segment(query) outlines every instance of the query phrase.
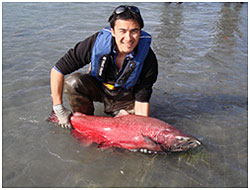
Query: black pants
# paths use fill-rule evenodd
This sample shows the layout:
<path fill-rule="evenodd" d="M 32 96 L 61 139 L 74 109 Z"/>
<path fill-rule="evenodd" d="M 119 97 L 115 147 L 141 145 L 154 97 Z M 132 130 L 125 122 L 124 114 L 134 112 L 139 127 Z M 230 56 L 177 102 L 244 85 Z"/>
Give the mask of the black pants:
<path fill-rule="evenodd" d="M 104 110 L 106 114 L 116 115 L 119 111 L 119 110 L 123 109 L 127 111 L 132 112 L 134 105 L 134 98 L 132 90 L 128 90 L 118 89 L 111 91 L 106 88 L 103 84 L 89 74 L 74 73 L 65 80 L 64 89 L 70 105 L 74 113 L 75 112 L 80 112 L 89 115 L 94 115 L 94 106 L 93 102 L 104 102 Z"/>

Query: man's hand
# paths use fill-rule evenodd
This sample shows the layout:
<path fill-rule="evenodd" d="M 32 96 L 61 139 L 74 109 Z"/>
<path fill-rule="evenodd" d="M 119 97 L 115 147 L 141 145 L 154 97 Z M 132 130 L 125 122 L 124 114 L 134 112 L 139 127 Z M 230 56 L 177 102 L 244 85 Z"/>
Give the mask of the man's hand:
<path fill-rule="evenodd" d="M 129 113 L 125 110 L 123 109 L 119 111 L 115 116 L 115 117 L 119 117 L 125 115 L 129 115 Z"/>
<path fill-rule="evenodd" d="M 67 109 L 61 104 L 57 105 L 53 105 L 53 109 L 59 121 L 59 125 L 63 128 L 70 128 L 68 129 L 72 128 L 70 121 L 70 118 L 72 114 L 71 111 L 70 111 Z"/>
<path fill-rule="evenodd" d="M 147 102 L 141 102 L 135 101 L 135 107 L 134 105 L 135 115 L 149 116 L 149 103 Z"/>

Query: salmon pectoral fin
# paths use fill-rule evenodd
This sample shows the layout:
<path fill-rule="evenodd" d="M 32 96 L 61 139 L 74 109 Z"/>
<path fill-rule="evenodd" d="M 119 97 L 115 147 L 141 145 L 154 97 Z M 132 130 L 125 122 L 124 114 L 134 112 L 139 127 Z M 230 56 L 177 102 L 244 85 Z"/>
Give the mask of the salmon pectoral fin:
<path fill-rule="evenodd" d="M 149 137 L 148 136 L 144 136 L 142 135 L 145 142 L 150 146 L 154 147 L 158 145 L 158 143 L 154 141 Z"/>
<path fill-rule="evenodd" d="M 85 147 L 86 147 L 90 146 L 93 142 L 94 141 L 90 138 L 89 137 L 87 134 L 80 133 L 76 130 L 75 129 L 71 130 L 71 132 L 72 136 L 78 140 L 81 144 L 82 145 Z"/>

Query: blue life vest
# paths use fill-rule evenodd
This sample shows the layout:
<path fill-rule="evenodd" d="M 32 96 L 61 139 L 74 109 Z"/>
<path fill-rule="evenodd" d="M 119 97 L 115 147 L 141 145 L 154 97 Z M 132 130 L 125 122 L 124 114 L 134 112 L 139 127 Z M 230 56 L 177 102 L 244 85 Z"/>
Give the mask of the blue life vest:
<path fill-rule="evenodd" d="M 129 89 L 135 85 L 138 79 L 142 69 L 143 65 L 144 62 L 149 50 L 151 42 L 151 35 L 143 31 L 141 31 L 140 40 L 139 38 L 138 46 L 138 50 L 135 56 L 132 60 L 128 62 L 123 72 L 117 80 L 114 85 L 114 87 L 121 87 L 125 89 Z M 105 59 L 104 62 L 103 62 L 99 60 L 103 57 L 101 56 L 107 55 L 111 53 L 112 35 L 110 27 L 106 27 L 100 31 L 98 35 L 92 50 L 91 61 L 91 75 L 97 78 L 98 80 L 102 81 L 102 79 L 99 72 L 102 72 L 104 65 L 99 65 L 101 64 L 105 64 Z M 127 71 L 131 71 L 128 74 Z"/>

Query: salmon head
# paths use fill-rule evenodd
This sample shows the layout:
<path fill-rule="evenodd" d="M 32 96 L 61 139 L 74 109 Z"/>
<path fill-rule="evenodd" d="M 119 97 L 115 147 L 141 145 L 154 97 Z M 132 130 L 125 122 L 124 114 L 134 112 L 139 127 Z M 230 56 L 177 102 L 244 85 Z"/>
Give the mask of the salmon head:
<path fill-rule="evenodd" d="M 162 151 L 171 152 L 176 152 L 187 151 L 187 150 L 195 148 L 201 145 L 201 142 L 196 138 L 189 135 L 184 134 L 180 131 L 176 129 L 167 129 L 169 128 L 162 130 L 154 137 L 154 141 L 161 147 Z"/>

